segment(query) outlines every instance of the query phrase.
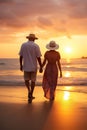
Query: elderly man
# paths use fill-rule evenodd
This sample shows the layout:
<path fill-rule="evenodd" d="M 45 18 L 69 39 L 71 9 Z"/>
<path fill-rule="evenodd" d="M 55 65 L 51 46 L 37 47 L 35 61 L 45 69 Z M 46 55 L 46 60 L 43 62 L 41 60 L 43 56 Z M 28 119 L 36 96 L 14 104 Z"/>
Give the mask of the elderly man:
<path fill-rule="evenodd" d="M 22 44 L 19 54 L 20 56 L 20 70 L 23 71 L 24 71 L 24 76 L 25 84 L 28 90 L 28 100 L 31 104 L 32 100 L 33 99 L 36 97 L 33 97 L 33 93 L 35 86 L 36 77 L 37 73 L 37 61 L 38 61 L 40 68 L 40 72 L 42 72 L 41 67 L 41 54 L 39 46 L 34 42 L 37 38 L 38 39 L 35 35 L 36 34 L 31 34 L 25 38 L 29 39 L 28 40 L 28 41 Z"/>

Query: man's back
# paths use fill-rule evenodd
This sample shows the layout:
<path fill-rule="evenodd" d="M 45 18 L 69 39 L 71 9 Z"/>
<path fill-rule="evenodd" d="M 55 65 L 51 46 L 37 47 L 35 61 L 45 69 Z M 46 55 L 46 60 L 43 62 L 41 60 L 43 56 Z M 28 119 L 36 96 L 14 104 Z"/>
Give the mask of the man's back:
<path fill-rule="evenodd" d="M 32 71 L 36 71 L 37 69 L 37 57 L 40 57 L 41 56 L 41 52 L 40 51 L 39 46 L 32 41 L 28 41 L 28 42 L 22 44 L 21 49 L 19 54 L 22 56 L 23 56 L 24 64 L 23 68 L 25 72 L 26 71 L 31 72 Z"/>

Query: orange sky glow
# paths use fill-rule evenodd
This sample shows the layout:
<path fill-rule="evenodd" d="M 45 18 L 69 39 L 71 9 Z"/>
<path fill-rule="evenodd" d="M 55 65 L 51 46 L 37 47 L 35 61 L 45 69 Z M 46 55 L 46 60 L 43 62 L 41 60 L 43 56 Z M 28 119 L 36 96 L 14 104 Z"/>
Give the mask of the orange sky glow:
<path fill-rule="evenodd" d="M 59 50 L 58 50 L 61 54 L 62 59 L 63 58 L 79 58 L 83 56 L 87 56 L 87 0 L 82 0 L 84 1 L 78 0 L 49 0 L 25 0 L 0 0 L 0 58 L 18 58 L 18 55 L 20 47 L 23 42 L 27 41 L 26 36 L 30 33 L 35 33 L 38 38 L 39 38 L 36 42 L 40 47 L 43 56 L 46 50 L 45 46 L 51 41 L 49 40 L 55 40 L 59 45 Z"/>

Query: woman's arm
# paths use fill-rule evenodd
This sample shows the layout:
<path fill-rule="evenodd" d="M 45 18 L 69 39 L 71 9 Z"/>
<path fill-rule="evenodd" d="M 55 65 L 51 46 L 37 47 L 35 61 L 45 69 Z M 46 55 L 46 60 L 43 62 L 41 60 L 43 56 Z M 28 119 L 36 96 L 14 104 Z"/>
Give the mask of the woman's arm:
<path fill-rule="evenodd" d="M 60 79 L 62 77 L 62 73 L 60 60 L 57 61 L 57 62 L 59 70 L 60 70 Z"/>
<path fill-rule="evenodd" d="M 43 68 L 46 63 L 46 58 L 44 58 L 42 65 Z"/>

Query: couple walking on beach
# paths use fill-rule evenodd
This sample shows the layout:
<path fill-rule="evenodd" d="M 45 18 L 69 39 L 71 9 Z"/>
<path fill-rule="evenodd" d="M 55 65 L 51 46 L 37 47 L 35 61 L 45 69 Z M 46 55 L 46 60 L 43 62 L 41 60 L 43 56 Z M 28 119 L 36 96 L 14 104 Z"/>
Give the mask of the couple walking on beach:
<path fill-rule="evenodd" d="M 29 34 L 29 36 L 25 37 L 29 40 L 28 41 L 22 44 L 20 50 L 19 54 L 20 56 L 20 70 L 23 71 L 24 71 L 24 78 L 25 84 L 28 90 L 28 100 L 30 104 L 35 97 L 33 95 L 34 90 L 35 86 L 36 79 L 37 73 L 37 60 L 39 64 L 39 72 L 41 73 L 43 72 L 43 68 L 45 65 L 45 68 L 42 81 L 42 85 L 44 93 L 44 97 L 45 97 L 51 101 L 53 101 L 55 97 L 55 92 L 57 84 L 58 74 L 58 69 L 60 72 L 60 77 L 62 77 L 62 73 L 60 59 L 60 53 L 57 51 L 55 50 L 59 48 L 59 45 L 54 41 L 50 41 L 49 44 L 46 45 L 46 49 L 47 47 L 48 51 L 46 51 L 44 55 L 44 59 L 42 63 L 41 60 L 41 52 L 39 47 L 35 42 L 35 40 L 39 39 L 34 35 L 36 34 Z"/>

